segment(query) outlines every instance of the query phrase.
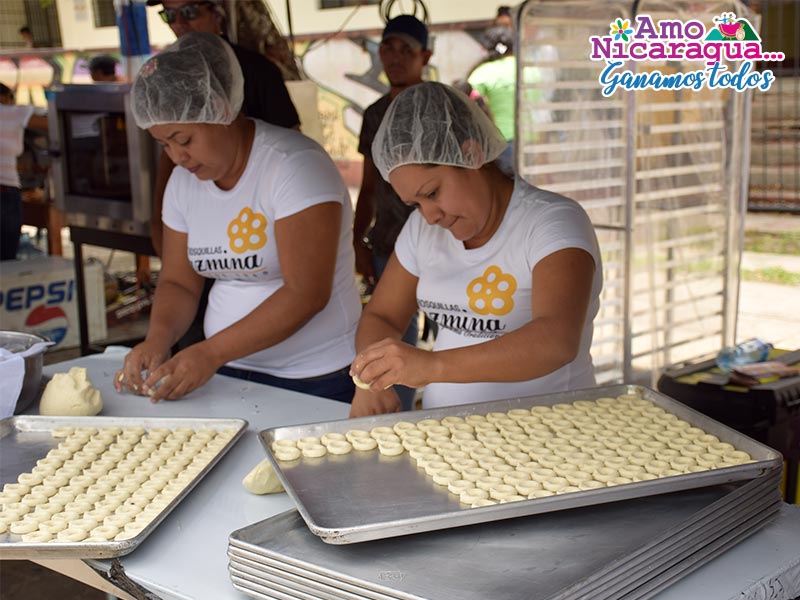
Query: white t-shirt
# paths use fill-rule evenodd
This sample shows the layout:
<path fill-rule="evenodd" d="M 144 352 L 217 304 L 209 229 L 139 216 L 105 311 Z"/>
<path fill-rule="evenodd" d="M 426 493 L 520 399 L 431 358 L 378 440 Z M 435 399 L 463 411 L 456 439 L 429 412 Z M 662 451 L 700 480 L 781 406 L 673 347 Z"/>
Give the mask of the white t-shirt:
<path fill-rule="evenodd" d="M 207 338 L 243 318 L 283 285 L 274 231 L 275 222 L 320 203 L 337 202 L 342 204 L 342 219 L 333 289 L 328 304 L 298 331 L 281 343 L 232 362 L 228 365 L 292 379 L 318 376 L 341 369 L 354 359 L 354 336 L 361 309 L 354 278 L 354 255 L 352 245 L 352 206 L 348 191 L 331 159 L 320 146 L 300 133 L 255 120 L 255 138 L 246 168 L 234 188 L 228 191 L 221 190 L 211 181 L 202 181 L 183 168 L 176 167 L 169 180 L 164 196 L 163 221 L 170 228 L 188 234 L 188 258 L 197 274 L 216 280 L 211 290 L 204 325 Z"/>
<path fill-rule="evenodd" d="M 595 233 L 589 218 L 579 204 L 565 197 L 530 186 L 517 178 L 511 199 L 501 224 L 491 239 L 481 247 L 468 250 L 446 230 L 438 226 L 427 224 L 418 210 L 411 214 L 396 243 L 395 252 L 402 266 L 418 279 L 417 300 L 420 307 L 439 327 L 434 351 L 480 344 L 519 328 L 531 321 L 532 291 L 532 271 L 538 262 L 554 252 L 567 248 L 579 248 L 588 252 L 596 262 L 591 297 L 583 329 L 578 355 L 572 362 L 547 375 L 523 382 L 451 383 L 433 383 L 426 386 L 423 395 L 423 407 L 428 408 L 542 394 L 589 387 L 595 384 L 590 349 L 593 331 L 592 322 L 599 309 L 599 297 L 602 286 L 602 265 Z"/>
<path fill-rule="evenodd" d="M 34 112 L 34 107 L 30 105 L 15 105 L 11 106 L 0 104 L 0 184 L 12 187 L 20 187 L 20 180 L 17 169 L 17 158 L 24 150 L 23 142 L 24 130 Z"/>

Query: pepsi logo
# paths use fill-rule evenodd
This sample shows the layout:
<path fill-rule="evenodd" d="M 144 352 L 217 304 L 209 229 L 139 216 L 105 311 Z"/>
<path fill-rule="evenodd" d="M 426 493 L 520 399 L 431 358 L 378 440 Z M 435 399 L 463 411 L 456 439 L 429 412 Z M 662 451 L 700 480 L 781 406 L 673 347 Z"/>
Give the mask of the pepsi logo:
<path fill-rule="evenodd" d="M 53 341 L 57 345 L 64 339 L 68 332 L 69 322 L 66 314 L 59 306 L 52 306 L 40 305 L 31 311 L 25 321 L 26 328 L 31 332 L 45 337 Z"/>

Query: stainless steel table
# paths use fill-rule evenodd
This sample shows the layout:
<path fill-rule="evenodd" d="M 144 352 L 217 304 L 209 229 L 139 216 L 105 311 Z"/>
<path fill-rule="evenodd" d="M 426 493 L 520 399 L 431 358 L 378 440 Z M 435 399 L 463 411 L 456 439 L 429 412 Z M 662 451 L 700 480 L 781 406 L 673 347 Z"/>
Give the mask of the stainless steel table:
<path fill-rule="evenodd" d="M 244 437 L 160 525 L 152 535 L 133 553 L 113 561 L 41 561 L 48 567 L 125 598 L 136 598 L 241 600 L 248 597 L 233 589 L 228 574 L 226 553 L 229 534 L 235 530 L 291 508 L 293 504 L 286 494 L 255 496 L 243 489 L 241 479 L 265 455 L 257 436 L 259 430 L 277 426 L 346 418 L 349 407 L 340 403 L 215 375 L 206 386 L 180 401 L 151 404 L 147 398 L 119 394 L 113 389 L 112 378 L 121 363 L 122 355 L 111 349 L 106 354 L 84 357 L 45 368 L 45 375 L 63 371 L 75 365 L 87 367 L 90 379 L 104 396 L 104 415 L 145 416 L 239 417 L 249 420 L 250 426 Z M 789 600 L 800 594 L 800 507 L 785 505 L 779 517 L 766 528 L 657 596 L 657 600 L 757 599 Z"/>

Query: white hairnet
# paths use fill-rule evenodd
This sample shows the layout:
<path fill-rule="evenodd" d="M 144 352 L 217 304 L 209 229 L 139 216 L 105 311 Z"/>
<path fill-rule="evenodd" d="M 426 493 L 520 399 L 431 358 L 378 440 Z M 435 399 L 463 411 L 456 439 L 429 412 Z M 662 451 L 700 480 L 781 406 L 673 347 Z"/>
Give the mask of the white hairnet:
<path fill-rule="evenodd" d="M 209 33 L 193 32 L 185 35 L 144 64 L 138 74 L 132 88 L 131 97 L 132 110 L 136 123 L 140 128 L 147 129 L 155 125 L 181 123 L 229 124 L 235 119 L 241 108 L 244 94 L 244 81 L 240 66 L 230 45 L 219 36 Z"/>
<path fill-rule="evenodd" d="M 501 133 L 475 102 L 461 92 L 449 86 L 433 82 L 425 82 L 413 86 L 400 93 L 390 105 L 383 119 L 372 144 L 372 159 L 384 179 L 388 180 L 389 173 L 397 167 L 408 164 L 434 164 L 476 169 L 498 158 L 507 145 Z"/>

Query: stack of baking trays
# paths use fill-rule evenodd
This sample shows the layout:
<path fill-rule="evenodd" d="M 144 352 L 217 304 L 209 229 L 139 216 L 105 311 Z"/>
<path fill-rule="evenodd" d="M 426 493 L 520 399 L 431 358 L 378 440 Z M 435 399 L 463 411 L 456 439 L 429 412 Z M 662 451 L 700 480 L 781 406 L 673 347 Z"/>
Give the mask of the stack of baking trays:
<path fill-rule="evenodd" d="M 245 430 L 248 422 L 239 419 L 72 417 L 16 416 L 0 420 L 0 559 L 75 558 L 110 558 L 124 555 L 134 550 L 233 445 Z"/>
<path fill-rule="evenodd" d="M 780 510 L 780 454 L 651 389 L 621 385 L 574 392 L 359 419 L 271 429 L 260 434 L 284 486 L 298 507 L 230 534 L 229 569 L 234 586 L 251 597 L 277 599 L 575 599 L 648 598 L 760 528 Z"/>

